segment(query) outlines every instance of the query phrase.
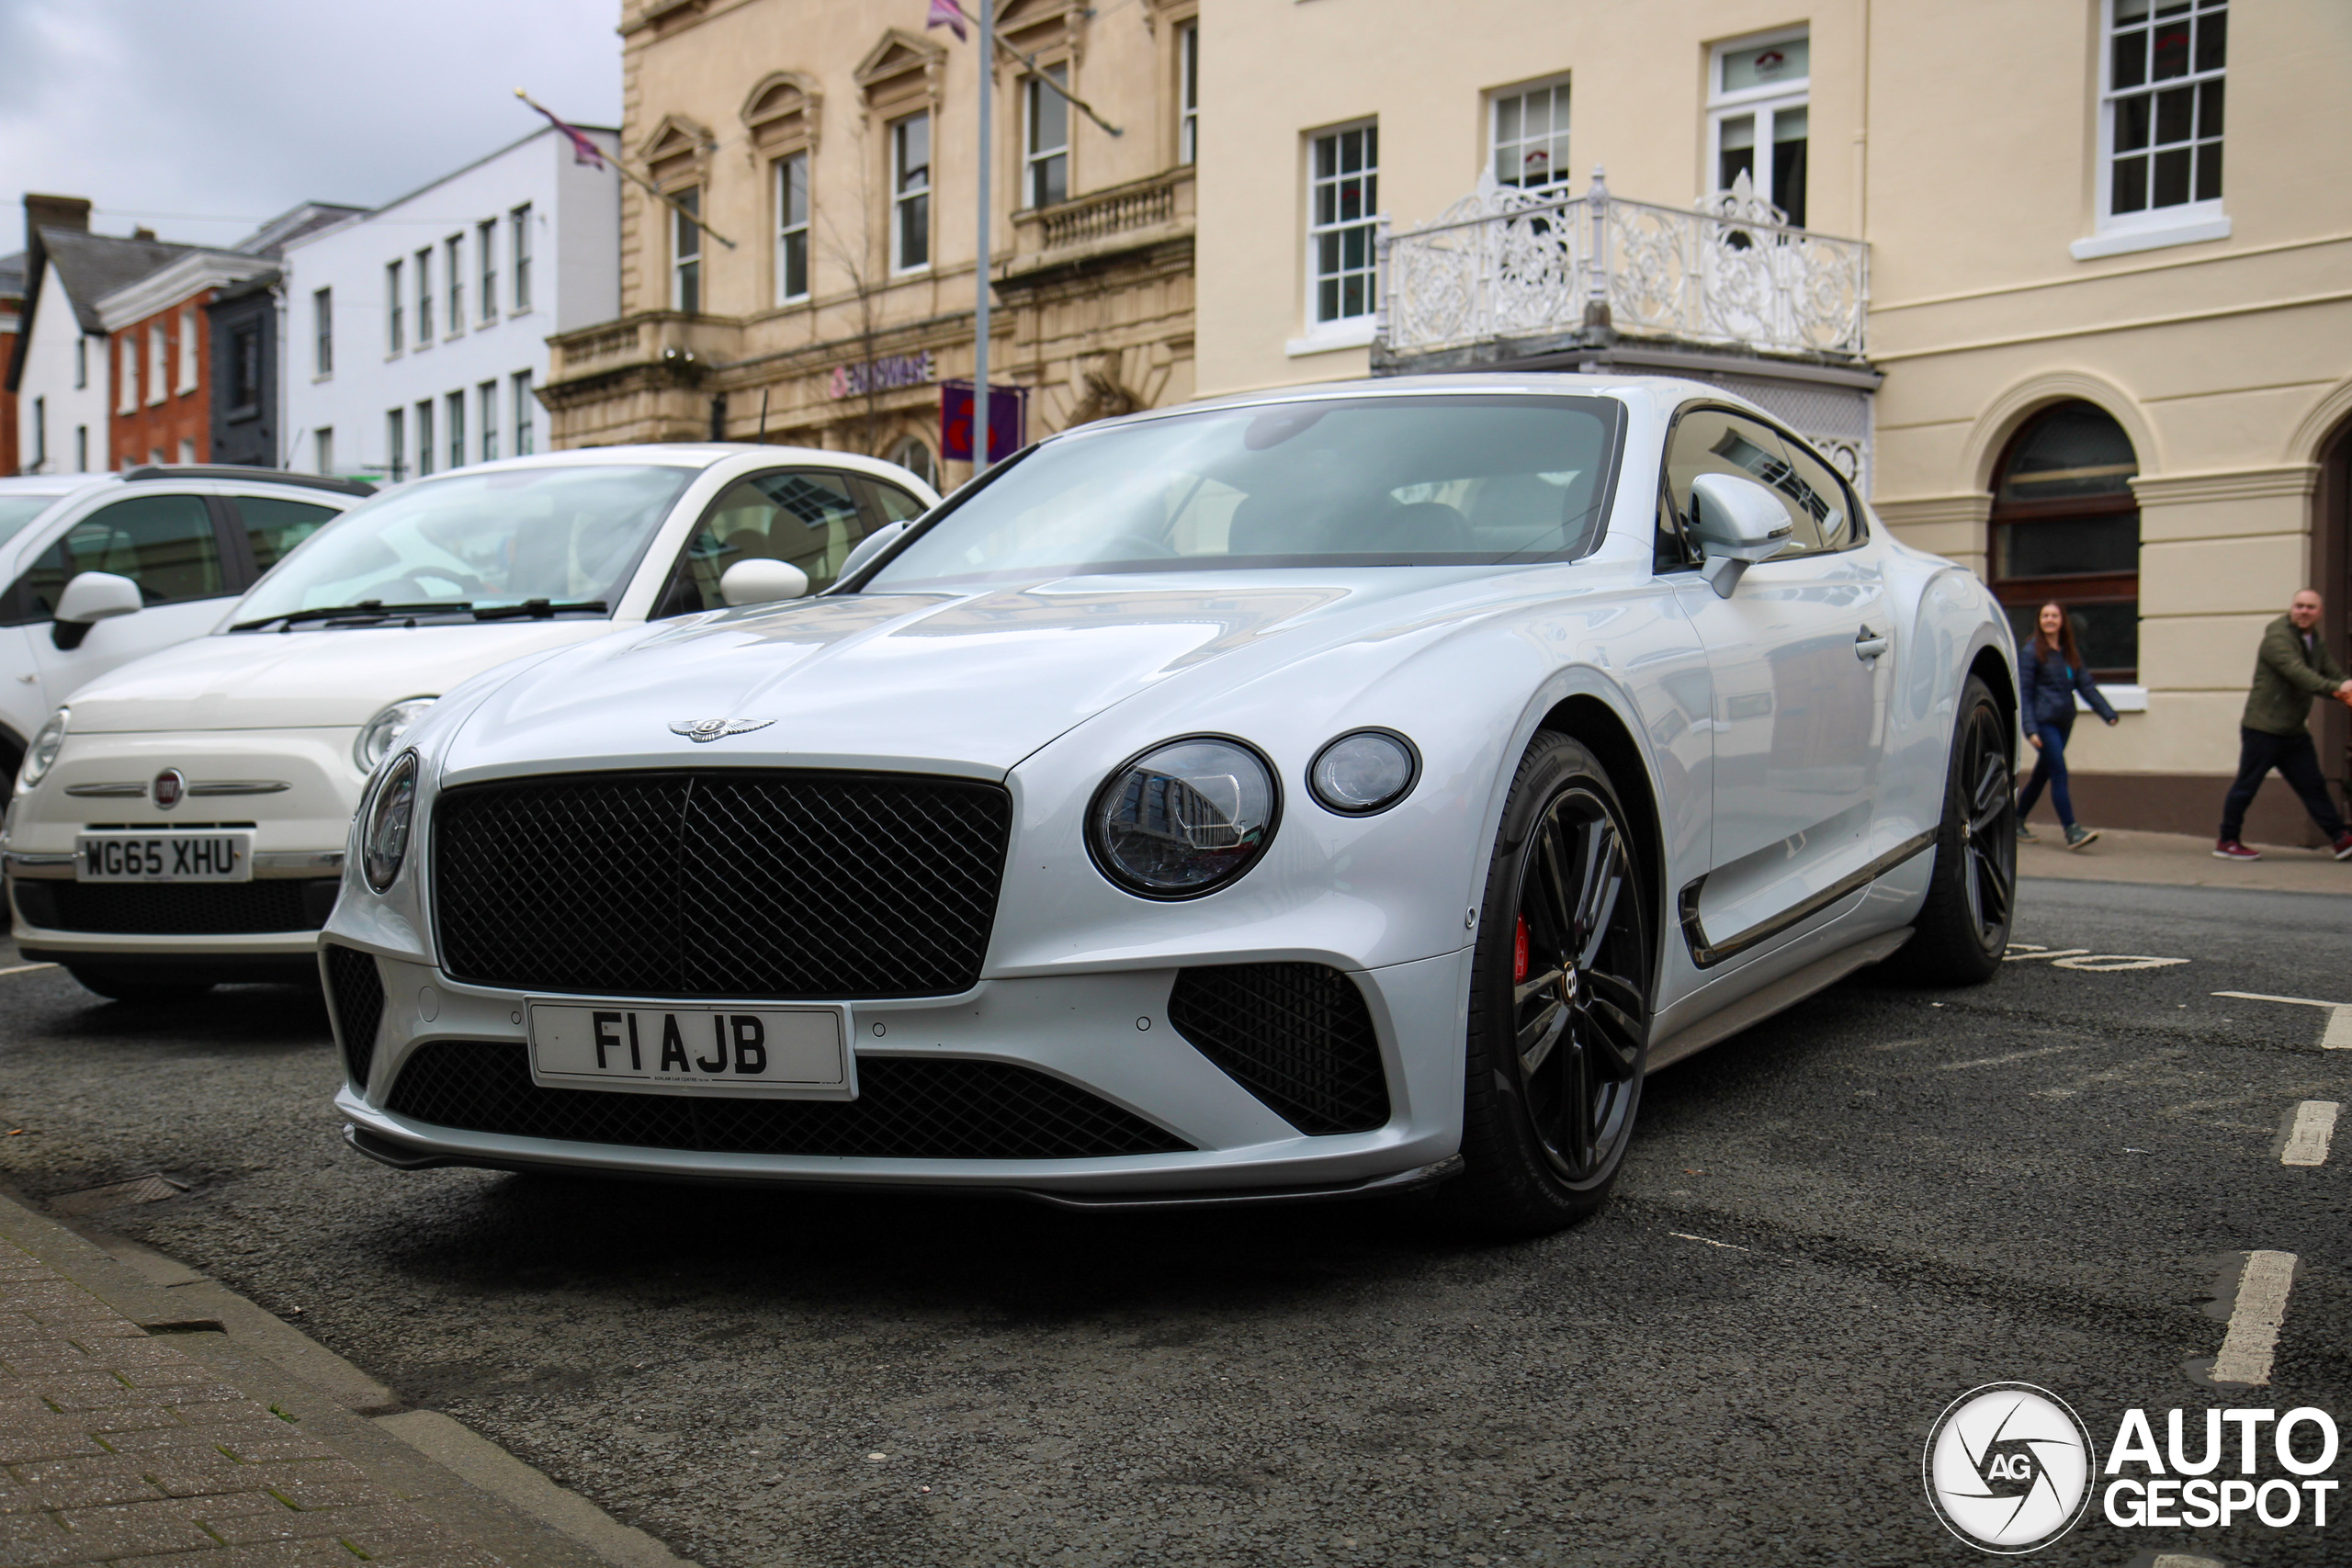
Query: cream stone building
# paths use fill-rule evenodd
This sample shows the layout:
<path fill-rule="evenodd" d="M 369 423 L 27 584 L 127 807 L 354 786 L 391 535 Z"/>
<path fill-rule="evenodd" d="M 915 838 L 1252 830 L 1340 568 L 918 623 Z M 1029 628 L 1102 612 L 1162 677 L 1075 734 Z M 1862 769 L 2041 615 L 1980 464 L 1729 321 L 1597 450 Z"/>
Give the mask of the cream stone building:
<path fill-rule="evenodd" d="M 2214 831 L 2260 629 L 2308 581 L 2329 594 L 2327 635 L 2343 656 L 2352 570 L 2352 197 L 2330 152 L 2352 142 L 2352 8 L 2336 0 L 1815 0 L 1808 6 L 1736 0 L 1207 0 L 1200 46 L 1199 390 L 1203 394 L 1408 369 L 1498 366 L 1675 370 L 1740 389 L 1824 445 L 1901 536 L 1978 569 L 2020 617 L 2049 597 L 2072 605 L 2123 721 L 2079 728 L 2072 752 L 2078 812 L 2094 824 Z M 2248 838 L 2312 841 L 2293 798 L 2275 781 L 2257 802 Z M 2346 776 L 2346 712 L 2317 715 L 2327 772 Z"/>
<path fill-rule="evenodd" d="M 554 339 L 556 365 L 544 396 L 558 446 L 716 436 L 855 450 L 898 459 L 947 488 L 969 468 L 939 463 L 943 381 L 972 376 L 976 318 L 979 44 L 926 26 L 928 0 L 623 0 L 624 154 L 633 171 L 700 216 L 707 232 L 632 186 L 623 193 L 620 318 Z M 1028 434 L 1193 397 L 1193 121 L 1198 0 L 998 0 L 1001 47 L 994 66 L 991 382 L 1025 389 Z M 1041 76 L 1090 105 L 1102 124 L 1072 108 Z"/>

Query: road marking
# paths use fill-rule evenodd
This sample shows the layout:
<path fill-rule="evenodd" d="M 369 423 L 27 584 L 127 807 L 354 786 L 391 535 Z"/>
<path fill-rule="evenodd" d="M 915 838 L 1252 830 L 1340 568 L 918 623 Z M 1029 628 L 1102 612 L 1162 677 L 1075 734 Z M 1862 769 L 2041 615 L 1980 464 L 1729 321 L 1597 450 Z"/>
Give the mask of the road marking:
<path fill-rule="evenodd" d="M 1673 1238 L 1692 1240 L 1717 1248 L 1747 1252 L 1751 1249 L 1685 1233 L 1667 1233 Z"/>
<path fill-rule="evenodd" d="M 2300 1104 L 2281 1155 L 2282 1165 L 2316 1167 L 2324 1164 L 2328 1153 L 2332 1135 L 2341 1107 L 2338 1102 L 2306 1100 Z"/>
<path fill-rule="evenodd" d="M 0 976 L 27 973 L 59 967 L 55 963 L 39 963 L 28 964 L 0 968 Z"/>
<path fill-rule="evenodd" d="M 2086 1048 L 2081 1045 L 2068 1044 L 2023 1051 L 1957 1063 L 1941 1064 L 1941 1070 L 1954 1070 L 2003 1064 Z"/>
<path fill-rule="evenodd" d="M 2188 958 L 2145 955 L 2095 954 L 2086 956 L 2055 957 L 2052 967 L 2091 973 L 2111 973 L 2154 969 L 2188 964 Z"/>
<path fill-rule="evenodd" d="M 2023 959 L 2054 959 L 2066 956 L 2087 954 L 2091 950 L 2079 948 L 2053 950 L 2029 944 L 2011 943 L 2004 955 L 2003 962 L 2016 961 Z"/>
<path fill-rule="evenodd" d="M 2222 1344 L 2209 1375 L 2214 1382 L 2255 1386 L 2267 1385 L 2297 1258 L 2293 1254 L 2258 1249 L 2247 1254 Z"/>
<path fill-rule="evenodd" d="M 2330 1017 L 2321 1043 L 2324 1049 L 2352 1050 L 2352 1003 L 2233 991 L 2216 991 L 2213 996 L 2290 1005 L 2301 1005 L 2329 1010 Z"/>

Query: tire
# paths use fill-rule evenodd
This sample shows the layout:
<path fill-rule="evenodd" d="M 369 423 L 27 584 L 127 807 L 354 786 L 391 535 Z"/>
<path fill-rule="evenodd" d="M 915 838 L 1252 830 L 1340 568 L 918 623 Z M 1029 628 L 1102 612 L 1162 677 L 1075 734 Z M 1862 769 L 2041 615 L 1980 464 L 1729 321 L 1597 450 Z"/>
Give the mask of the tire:
<path fill-rule="evenodd" d="M 1984 682 L 1972 674 L 1962 686 L 1928 891 L 1909 941 L 1880 966 L 1888 977 L 1917 986 L 1952 987 L 1984 984 L 1998 971 L 2014 922 L 2016 885 L 2013 724 Z"/>
<path fill-rule="evenodd" d="M 68 973 L 85 988 L 116 1001 L 135 1005 L 157 1005 L 190 1001 L 213 989 L 213 983 L 152 975 L 134 968 L 97 968 L 68 964 Z"/>
<path fill-rule="evenodd" d="M 1645 1066 L 1657 938 L 1656 915 L 1627 815 L 1606 769 L 1589 749 L 1562 734 L 1539 733 L 1516 770 L 1492 855 L 1475 953 L 1466 1035 L 1463 1175 L 1447 1186 L 1442 1198 L 1457 1221 L 1487 1234 L 1525 1236 L 1547 1235 L 1597 1212 L 1609 1196 L 1630 1143 Z"/>

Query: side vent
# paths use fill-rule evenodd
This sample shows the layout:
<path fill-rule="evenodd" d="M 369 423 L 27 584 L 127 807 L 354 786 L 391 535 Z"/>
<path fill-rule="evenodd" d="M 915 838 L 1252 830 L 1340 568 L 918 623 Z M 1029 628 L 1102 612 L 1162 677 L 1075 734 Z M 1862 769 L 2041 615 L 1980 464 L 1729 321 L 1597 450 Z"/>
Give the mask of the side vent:
<path fill-rule="evenodd" d="M 340 944 L 329 943 L 324 947 L 329 1001 L 351 1083 L 364 1090 L 368 1084 L 378 1030 L 382 1017 L 385 997 L 375 956 Z"/>
<path fill-rule="evenodd" d="M 1182 971 L 1170 997 L 1168 1014 L 1174 1028 L 1206 1057 L 1304 1134 L 1321 1134 L 1370 1131 L 1386 1124 L 1391 1113 L 1385 1072 L 1370 1012 L 1358 987 L 1345 974 L 1323 964 L 1286 963 L 1193 968 Z"/>

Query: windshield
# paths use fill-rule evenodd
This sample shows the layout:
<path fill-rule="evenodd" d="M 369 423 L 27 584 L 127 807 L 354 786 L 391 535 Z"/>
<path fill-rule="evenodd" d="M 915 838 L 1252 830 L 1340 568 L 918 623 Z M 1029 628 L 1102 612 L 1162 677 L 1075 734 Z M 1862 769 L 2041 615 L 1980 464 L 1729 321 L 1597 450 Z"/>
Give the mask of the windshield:
<path fill-rule="evenodd" d="M 0 543 L 14 536 L 21 528 L 58 501 L 62 493 L 31 493 L 17 492 L 0 496 Z"/>
<path fill-rule="evenodd" d="M 239 605 L 231 621 L 243 626 L 322 609 L 376 603 L 418 613 L 482 611 L 542 600 L 560 605 L 616 603 L 628 575 L 676 497 L 699 470 L 686 466 L 611 466 L 527 468 L 454 475 L 403 487 L 346 512 L 295 548 Z"/>
<path fill-rule="evenodd" d="M 1250 567 L 1489 564 L 1570 558 L 1586 549 L 1598 527 L 1616 443 L 1617 404 L 1606 399 L 1507 394 L 1366 397 L 1205 411 L 1070 436 L 1045 445 L 955 507 L 862 586 L 872 592 L 1067 574 Z"/>

